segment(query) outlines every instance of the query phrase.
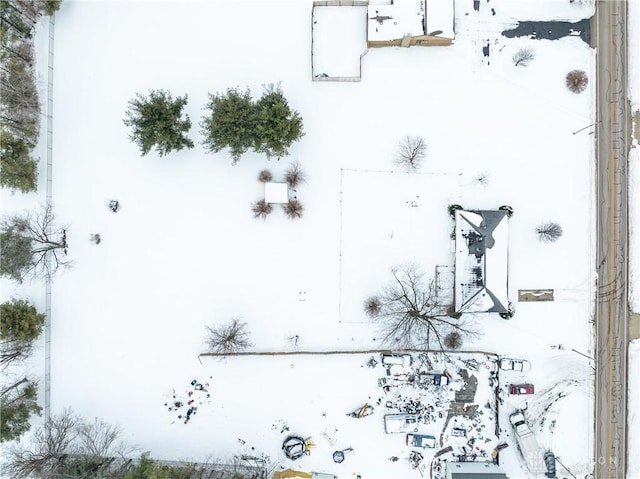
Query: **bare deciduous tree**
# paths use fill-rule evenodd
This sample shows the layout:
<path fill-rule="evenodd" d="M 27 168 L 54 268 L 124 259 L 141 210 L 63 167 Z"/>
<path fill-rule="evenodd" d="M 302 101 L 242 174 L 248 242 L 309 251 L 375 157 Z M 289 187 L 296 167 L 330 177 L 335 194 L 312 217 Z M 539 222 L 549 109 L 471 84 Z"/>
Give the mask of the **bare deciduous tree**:
<path fill-rule="evenodd" d="M 94 422 L 87 422 L 68 409 L 58 415 L 52 416 L 48 422 L 36 430 L 31 441 L 25 444 L 20 443 L 9 448 L 6 458 L 5 471 L 11 477 L 17 479 L 59 479 L 108 477 L 113 478 L 122 477 L 110 474 L 109 470 L 114 458 L 130 456 L 136 449 L 120 441 L 120 430 L 97 418 Z"/>
<path fill-rule="evenodd" d="M 32 441 L 28 444 L 19 444 L 9 449 L 6 459 L 5 472 L 11 477 L 16 479 L 39 478 L 49 477 L 54 478 L 58 477 L 58 470 L 61 463 L 68 454 L 76 454 L 78 450 L 75 444 L 77 436 L 77 426 L 79 419 L 71 410 L 65 410 L 62 414 L 51 417 L 47 423 L 35 431 Z"/>
<path fill-rule="evenodd" d="M 263 198 L 262 200 L 255 201 L 252 205 L 251 209 L 254 215 L 254 218 L 258 218 L 265 219 L 271 213 L 273 208 L 271 204 L 266 202 Z"/>
<path fill-rule="evenodd" d="M 284 211 L 288 218 L 292 219 L 301 218 L 303 214 L 304 209 L 301 203 L 296 199 L 291 199 L 285 204 L 283 204 Z"/>
<path fill-rule="evenodd" d="M 557 223 L 551 222 L 547 222 L 540 225 L 536 228 L 536 232 L 540 241 L 545 242 L 554 242 L 558 240 L 563 234 L 563 230 L 561 226 Z"/>
<path fill-rule="evenodd" d="M 0 275 L 22 282 L 25 277 L 30 274 L 37 278 L 46 278 L 52 276 L 59 268 L 69 266 L 70 262 L 65 258 L 67 253 L 66 226 L 62 227 L 56 226 L 54 213 L 51 205 L 46 205 L 40 212 L 28 212 L 22 215 L 13 216 L 3 221 L 0 227 L 0 241 L 3 253 L 0 257 Z"/>
<path fill-rule="evenodd" d="M 269 170 L 265 169 L 261 170 L 258 176 L 258 181 L 262 182 L 263 183 L 270 182 L 273 178 L 272 174 Z"/>
<path fill-rule="evenodd" d="M 452 332 L 456 332 L 463 336 L 472 336 L 478 334 L 464 320 L 451 318 L 447 314 L 447 305 L 442 304 L 435 285 L 433 281 L 425 282 L 423 274 L 415 264 L 410 264 L 392 269 L 393 279 L 387 287 L 383 288 L 377 296 L 380 301 L 380 311 L 374 319 L 379 325 L 383 336 L 383 342 L 399 348 L 434 348 L 445 350 L 444 339 L 446 335 Z"/>
<path fill-rule="evenodd" d="M 226 354 L 243 351 L 254 345 L 250 342 L 250 338 L 247 323 L 238 318 L 233 318 L 232 320 L 224 324 L 214 327 L 206 326 L 207 333 L 205 338 L 205 342 L 211 352 L 221 354 Z"/>
<path fill-rule="evenodd" d="M 521 66 L 525 67 L 529 65 L 532 60 L 535 59 L 535 53 L 533 49 L 524 47 L 526 48 L 520 48 L 512 57 L 515 66 Z"/>
<path fill-rule="evenodd" d="M 569 90 L 575 93 L 579 93 L 583 92 L 586 88 L 588 84 L 588 77 L 585 71 L 579 70 L 573 70 L 567 74 L 566 79 L 566 85 Z"/>
<path fill-rule="evenodd" d="M 285 172 L 284 180 L 288 184 L 290 188 L 296 188 L 299 184 L 307 182 L 307 176 L 300 165 L 297 161 L 290 164 Z"/>
<path fill-rule="evenodd" d="M 422 166 L 422 161 L 426 158 L 427 144 L 422 137 L 414 137 L 408 136 L 399 142 L 397 151 L 394 160 L 394 164 L 403 169 L 409 172 L 417 172 Z"/>

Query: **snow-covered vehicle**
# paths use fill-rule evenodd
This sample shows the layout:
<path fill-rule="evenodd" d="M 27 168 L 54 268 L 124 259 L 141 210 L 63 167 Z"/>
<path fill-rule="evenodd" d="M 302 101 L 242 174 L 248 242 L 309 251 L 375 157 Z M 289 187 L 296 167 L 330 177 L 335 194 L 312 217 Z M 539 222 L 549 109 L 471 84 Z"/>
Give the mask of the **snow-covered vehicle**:
<path fill-rule="evenodd" d="M 406 440 L 406 444 L 409 446 L 424 448 L 436 448 L 436 438 L 430 435 L 416 434 L 407 434 Z"/>
<path fill-rule="evenodd" d="M 389 434 L 392 433 L 402 433 L 411 431 L 415 432 L 417 428 L 419 418 L 417 415 L 407 414 L 389 414 L 384 416 L 384 425 L 385 433 Z"/>
<path fill-rule="evenodd" d="M 527 360 L 504 358 L 500 359 L 500 369 L 505 370 L 511 370 L 519 372 L 528 372 L 531 368 L 531 364 Z"/>
<path fill-rule="evenodd" d="M 436 386 L 444 386 L 450 384 L 450 379 L 447 375 L 443 373 L 433 372 L 420 372 L 417 377 L 418 384 L 421 386 L 435 385 Z"/>
<path fill-rule="evenodd" d="M 523 411 L 519 410 L 510 415 L 510 421 L 514 430 L 518 447 L 523 457 L 530 472 L 537 474 L 545 473 L 547 468 L 543 459 L 543 453 L 532 431 L 526 422 Z"/>
<path fill-rule="evenodd" d="M 399 365 L 406 368 L 410 367 L 412 365 L 413 359 L 410 354 L 401 354 L 385 353 L 381 353 L 381 361 L 383 365 L 388 367 L 395 365 Z"/>

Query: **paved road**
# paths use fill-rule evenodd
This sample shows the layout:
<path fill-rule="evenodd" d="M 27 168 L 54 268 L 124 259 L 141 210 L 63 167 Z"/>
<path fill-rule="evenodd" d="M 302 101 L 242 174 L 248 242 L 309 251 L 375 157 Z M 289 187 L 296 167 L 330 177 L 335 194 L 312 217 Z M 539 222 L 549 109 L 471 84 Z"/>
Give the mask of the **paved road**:
<path fill-rule="evenodd" d="M 598 118 L 596 171 L 597 205 L 597 265 L 596 344 L 595 411 L 595 479 L 624 479 L 626 470 L 626 425 L 627 325 L 628 317 L 627 284 L 628 217 L 627 206 L 627 155 L 630 136 L 627 96 L 626 45 L 626 0 L 597 0 L 596 20 L 597 58 L 597 112 Z"/>

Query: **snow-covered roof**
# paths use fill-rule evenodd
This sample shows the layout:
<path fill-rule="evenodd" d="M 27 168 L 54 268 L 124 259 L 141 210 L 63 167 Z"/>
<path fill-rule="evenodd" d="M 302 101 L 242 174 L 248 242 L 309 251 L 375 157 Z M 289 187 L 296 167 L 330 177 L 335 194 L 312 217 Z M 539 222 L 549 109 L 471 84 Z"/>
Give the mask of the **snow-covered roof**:
<path fill-rule="evenodd" d="M 380 4 L 370 5 L 368 11 L 368 37 L 369 41 L 389 41 L 403 38 L 405 35 L 416 36 L 424 35 L 424 0 L 397 0 L 392 4 L 386 5 Z"/>
<path fill-rule="evenodd" d="M 425 34 L 445 38 L 454 39 L 454 0 L 426 0 L 426 21 Z"/>
<path fill-rule="evenodd" d="M 473 211 L 457 210 L 455 216 L 456 221 L 455 283 L 455 311 L 464 312 L 508 312 L 507 269 L 508 231 L 506 212 L 501 210 L 481 211 Z"/>
<path fill-rule="evenodd" d="M 498 465 L 490 463 L 468 462 L 446 462 L 446 479 L 509 479 Z"/>
<path fill-rule="evenodd" d="M 287 183 L 275 182 L 265 182 L 265 203 L 288 203 L 288 187 Z"/>

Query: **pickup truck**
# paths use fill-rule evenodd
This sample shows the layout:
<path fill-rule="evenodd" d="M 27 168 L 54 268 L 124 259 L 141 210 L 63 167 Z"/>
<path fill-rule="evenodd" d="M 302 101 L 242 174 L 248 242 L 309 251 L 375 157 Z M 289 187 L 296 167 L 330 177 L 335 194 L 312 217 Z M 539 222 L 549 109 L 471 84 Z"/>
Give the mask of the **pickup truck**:
<path fill-rule="evenodd" d="M 526 463 L 527 467 L 531 473 L 538 474 L 547 473 L 547 468 L 543 459 L 544 454 L 530 428 L 526 422 L 523 411 L 519 410 L 510 415 L 510 421 L 514 430 L 518 447 Z"/>

